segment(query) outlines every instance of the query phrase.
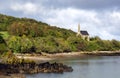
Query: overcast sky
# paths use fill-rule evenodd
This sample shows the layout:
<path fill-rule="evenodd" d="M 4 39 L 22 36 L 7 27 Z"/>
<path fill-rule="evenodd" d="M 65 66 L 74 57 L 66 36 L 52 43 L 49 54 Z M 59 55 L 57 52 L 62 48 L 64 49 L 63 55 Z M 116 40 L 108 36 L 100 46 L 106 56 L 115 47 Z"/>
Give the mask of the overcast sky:
<path fill-rule="evenodd" d="M 36 19 L 36 20 L 45 22 L 51 25 L 73 30 L 73 31 L 77 32 L 77 27 L 80 22 L 81 30 L 86 30 L 89 32 L 90 36 L 98 36 L 103 39 L 115 39 L 120 40 L 120 0 L 0 0 L 0 13 L 14 16 L 19 17 L 24 17 Z"/>

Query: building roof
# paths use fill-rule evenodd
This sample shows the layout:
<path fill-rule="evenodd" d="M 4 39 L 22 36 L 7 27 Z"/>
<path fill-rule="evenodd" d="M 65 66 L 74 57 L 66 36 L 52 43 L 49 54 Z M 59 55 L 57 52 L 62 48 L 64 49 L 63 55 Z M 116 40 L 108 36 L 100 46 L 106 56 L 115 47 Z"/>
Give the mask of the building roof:
<path fill-rule="evenodd" d="M 87 31 L 81 31 L 79 32 L 83 35 L 89 35 Z"/>

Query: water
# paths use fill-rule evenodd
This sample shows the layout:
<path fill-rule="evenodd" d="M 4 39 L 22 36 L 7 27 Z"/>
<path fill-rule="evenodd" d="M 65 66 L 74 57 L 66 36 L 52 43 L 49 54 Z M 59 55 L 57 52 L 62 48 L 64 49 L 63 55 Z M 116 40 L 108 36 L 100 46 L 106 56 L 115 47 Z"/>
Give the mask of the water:
<path fill-rule="evenodd" d="M 46 73 L 42 73 L 30 75 L 26 75 L 27 78 L 120 78 L 120 56 L 103 56 L 105 57 L 101 56 L 103 57 L 97 56 L 99 57 L 95 57 L 79 58 L 65 59 L 61 59 L 57 60 L 57 62 L 61 62 L 67 65 L 72 66 L 72 68 L 75 70 L 72 72 L 66 72 L 63 74 Z"/>

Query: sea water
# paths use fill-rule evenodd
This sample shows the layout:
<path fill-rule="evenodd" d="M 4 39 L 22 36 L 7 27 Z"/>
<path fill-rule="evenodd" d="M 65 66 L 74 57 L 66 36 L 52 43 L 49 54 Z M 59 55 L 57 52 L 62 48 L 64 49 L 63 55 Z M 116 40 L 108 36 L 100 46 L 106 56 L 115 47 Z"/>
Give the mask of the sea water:
<path fill-rule="evenodd" d="M 51 73 L 47 73 L 31 74 L 26 74 L 26 78 L 120 78 L 120 56 L 93 56 L 95 57 L 91 56 L 93 57 L 88 57 L 82 58 L 78 57 L 74 58 L 72 57 L 68 59 L 62 59 L 64 58 L 57 60 L 53 60 L 59 62 L 60 62 L 67 65 L 72 67 L 73 68 L 73 72 L 66 72 L 62 74 Z"/>

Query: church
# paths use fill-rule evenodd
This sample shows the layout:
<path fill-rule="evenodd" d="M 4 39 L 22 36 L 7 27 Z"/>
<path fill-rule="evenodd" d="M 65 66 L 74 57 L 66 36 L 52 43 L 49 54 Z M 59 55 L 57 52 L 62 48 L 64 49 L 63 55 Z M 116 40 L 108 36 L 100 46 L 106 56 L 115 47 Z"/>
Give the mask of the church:
<path fill-rule="evenodd" d="M 89 33 L 88 32 L 84 30 L 80 30 L 80 24 L 78 24 L 78 29 L 77 36 L 81 36 L 82 38 L 83 39 L 89 41 Z"/>

